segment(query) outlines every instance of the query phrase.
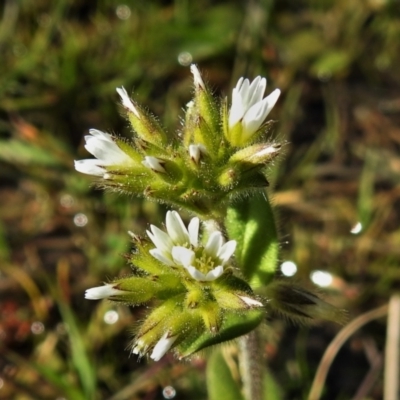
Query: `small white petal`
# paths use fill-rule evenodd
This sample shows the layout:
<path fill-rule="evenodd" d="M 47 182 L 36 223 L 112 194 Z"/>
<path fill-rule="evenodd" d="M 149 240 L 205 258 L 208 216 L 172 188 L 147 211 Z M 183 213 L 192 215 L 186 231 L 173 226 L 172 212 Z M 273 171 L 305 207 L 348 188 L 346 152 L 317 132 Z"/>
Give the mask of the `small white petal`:
<path fill-rule="evenodd" d="M 199 163 L 201 156 L 202 155 L 207 154 L 207 152 L 205 146 L 201 144 L 191 144 L 193 145 L 189 145 L 189 154 L 192 160 L 197 164 Z"/>
<path fill-rule="evenodd" d="M 151 231 L 146 231 L 148 236 L 157 248 L 163 252 L 170 253 L 174 244 L 168 234 L 163 231 L 157 227 L 153 225 L 150 226 Z"/>
<path fill-rule="evenodd" d="M 98 300 L 103 299 L 117 295 L 123 294 L 126 292 L 113 288 L 115 287 L 111 284 L 108 284 L 98 287 L 91 288 L 86 290 L 85 294 L 85 298 L 87 299 L 94 300 Z"/>
<path fill-rule="evenodd" d="M 260 78 L 262 77 L 258 76 L 253 81 L 249 88 L 249 95 L 247 99 L 246 100 L 247 107 L 248 109 L 255 104 L 261 101 L 263 98 L 267 83 L 265 78 Z"/>
<path fill-rule="evenodd" d="M 104 165 L 119 165 L 131 162 L 131 158 L 123 151 L 122 151 L 109 134 L 94 129 L 90 129 L 90 135 L 85 136 L 85 142 L 86 140 L 85 148 L 100 161 Z"/>
<path fill-rule="evenodd" d="M 220 260 L 223 266 L 225 264 L 234 253 L 236 249 L 237 244 L 235 240 L 231 240 L 224 244 L 219 250 L 217 256 Z"/>
<path fill-rule="evenodd" d="M 245 133 L 246 131 L 246 136 L 250 137 L 261 125 L 264 121 L 276 103 L 278 99 L 281 91 L 277 89 L 260 102 L 252 106 L 246 113 L 244 117 L 242 122 Z"/>
<path fill-rule="evenodd" d="M 168 254 L 167 254 L 163 252 L 158 249 L 152 249 L 148 251 L 151 255 L 162 263 L 168 266 L 175 266 L 175 263 L 169 259 Z"/>
<path fill-rule="evenodd" d="M 206 274 L 204 274 L 197 269 L 193 266 L 190 266 L 186 268 L 188 272 L 194 280 L 205 282 L 206 281 L 212 281 L 216 279 L 222 275 L 223 271 L 223 267 L 219 266 L 210 271 Z"/>
<path fill-rule="evenodd" d="M 103 176 L 107 172 L 104 167 L 115 165 L 131 164 L 132 160 L 124 151 L 122 151 L 109 134 L 95 129 L 90 129 L 90 135 L 85 135 L 85 142 L 86 140 L 85 148 L 98 159 L 90 159 L 75 161 L 75 169 L 80 172 L 87 174 L 98 176 Z"/>
<path fill-rule="evenodd" d="M 154 348 L 152 354 L 149 356 L 155 361 L 159 361 L 166 353 L 171 347 L 178 337 L 179 336 L 174 336 L 168 337 L 169 333 L 167 331 L 157 343 Z"/>
<path fill-rule="evenodd" d="M 238 82 L 232 93 L 232 103 L 229 114 L 229 127 L 232 127 L 238 122 L 242 119 L 247 109 L 245 107 L 241 93 L 241 90 L 243 86 L 245 91 L 249 85 L 249 81 L 241 77 Z"/>
<path fill-rule="evenodd" d="M 196 65 L 194 64 L 192 64 L 190 68 L 194 78 L 194 83 L 196 87 L 200 87 L 203 89 L 205 89 L 205 85 L 202 79 L 199 71 Z"/>
<path fill-rule="evenodd" d="M 189 243 L 189 235 L 188 231 L 183 222 L 179 214 L 175 211 L 168 211 L 166 217 L 166 225 L 167 231 L 174 244 L 179 245 L 184 245 Z"/>
<path fill-rule="evenodd" d="M 174 246 L 171 253 L 174 260 L 177 265 L 179 265 L 183 266 L 187 268 L 192 264 L 195 258 L 195 254 L 193 251 L 181 246 Z"/>
<path fill-rule="evenodd" d="M 163 166 L 162 167 L 162 163 L 158 158 L 151 156 L 146 156 L 144 161 L 142 161 L 142 164 L 146 167 L 153 170 L 159 172 L 164 173 L 166 172 Z"/>
<path fill-rule="evenodd" d="M 86 174 L 98 176 L 102 176 L 105 174 L 106 170 L 100 166 L 99 165 L 99 160 L 95 159 L 86 159 L 82 160 L 75 160 L 74 162 L 74 166 L 77 171 Z"/>
<path fill-rule="evenodd" d="M 134 106 L 126 91 L 124 87 L 120 87 L 122 88 L 116 88 L 116 90 L 120 96 L 122 101 L 123 106 L 125 107 L 132 112 L 140 119 L 140 115 L 137 110 Z"/>
<path fill-rule="evenodd" d="M 253 159 L 258 160 L 263 158 L 269 155 L 274 154 L 280 151 L 281 147 L 282 146 L 276 145 L 271 145 L 262 149 L 256 153 L 251 157 L 251 161 Z"/>
<path fill-rule="evenodd" d="M 200 222 L 199 218 L 195 217 L 196 218 L 192 218 L 188 226 L 188 231 L 190 240 L 190 244 L 195 247 L 199 247 L 198 246 L 199 224 Z"/>
<path fill-rule="evenodd" d="M 223 245 L 224 241 L 222 234 L 218 231 L 214 231 L 210 236 L 204 249 L 207 254 L 212 257 L 217 257 L 221 247 Z"/>
<path fill-rule="evenodd" d="M 223 266 L 218 266 L 206 274 L 206 281 L 210 281 L 214 280 L 218 278 L 222 275 L 223 271 Z"/>
<path fill-rule="evenodd" d="M 188 266 L 190 267 L 186 268 L 188 272 L 192 278 L 198 281 L 206 281 L 206 276 L 201 272 L 193 266 Z"/>
<path fill-rule="evenodd" d="M 90 135 L 86 135 L 85 138 L 86 139 L 91 138 L 92 136 L 97 138 L 98 139 L 102 139 L 108 141 L 113 142 L 111 135 L 105 132 L 101 131 L 97 129 L 91 128 L 89 131 Z"/>
<path fill-rule="evenodd" d="M 200 159 L 200 150 L 198 146 L 196 145 L 189 145 L 189 154 L 191 159 L 192 159 L 197 165 Z"/>
<path fill-rule="evenodd" d="M 263 307 L 263 304 L 260 302 L 256 300 L 246 296 L 238 296 L 243 302 L 247 304 L 247 305 L 253 307 L 251 306 Z"/>

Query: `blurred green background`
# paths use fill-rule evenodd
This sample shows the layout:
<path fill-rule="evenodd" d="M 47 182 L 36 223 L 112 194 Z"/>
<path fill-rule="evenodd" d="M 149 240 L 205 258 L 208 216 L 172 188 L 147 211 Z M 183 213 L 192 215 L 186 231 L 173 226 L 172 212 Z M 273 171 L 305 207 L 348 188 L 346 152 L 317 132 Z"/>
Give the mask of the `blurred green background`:
<path fill-rule="evenodd" d="M 170 132 L 180 129 L 183 108 L 192 96 L 192 79 L 188 66 L 194 61 L 217 94 L 228 95 L 239 77 L 267 76 L 269 83 L 268 92 L 279 86 L 283 94 L 270 116 L 276 121 L 272 137 L 286 142 L 285 155 L 270 171 L 271 193 L 278 211 L 281 243 L 281 262 L 292 261 L 291 268 L 283 267 L 277 275 L 294 275 L 299 281 L 325 284 L 324 295 L 331 303 L 348 310 L 350 319 L 384 303 L 400 287 L 400 153 L 400 4 L 398 0 L 308 0 L 198 1 L 36 0 L 2 0 L 0 10 L 0 399 L 77 399 L 206 399 L 205 378 L 206 356 L 179 363 L 168 356 L 158 363 L 139 361 L 126 350 L 135 321 L 139 320 L 144 310 L 84 300 L 84 290 L 116 276 L 129 274 L 123 255 L 130 250 L 128 230 L 142 234 L 150 222 L 161 222 L 165 209 L 158 205 L 93 189 L 92 179 L 74 171 L 73 159 L 91 158 L 82 146 L 89 127 L 128 136 L 130 132 L 122 115 L 115 88 L 122 85 L 158 117 Z M 310 327 L 298 327 L 271 315 L 266 328 L 266 362 L 276 390 L 270 398 L 305 399 L 322 355 L 340 327 L 329 323 L 315 323 Z M 381 360 L 386 334 L 386 321 L 382 318 L 362 328 L 343 346 L 329 373 L 324 399 L 382 399 L 382 365 L 371 366 L 371 354 Z"/>

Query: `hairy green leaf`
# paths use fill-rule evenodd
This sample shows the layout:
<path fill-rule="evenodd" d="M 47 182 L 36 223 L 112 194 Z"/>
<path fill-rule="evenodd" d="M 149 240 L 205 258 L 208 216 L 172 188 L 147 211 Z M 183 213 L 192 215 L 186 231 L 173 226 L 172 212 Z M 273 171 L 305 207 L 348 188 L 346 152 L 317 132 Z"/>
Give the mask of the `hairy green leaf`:
<path fill-rule="evenodd" d="M 233 239 L 237 241 L 236 260 L 243 274 L 248 280 L 253 288 L 268 284 L 272 278 L 276 268 L 279 247 L 275 219 L 269 199 L 265 193 L 260 193 L 235 204 L 228 209 L 226 223 L 229 239 Z"/>

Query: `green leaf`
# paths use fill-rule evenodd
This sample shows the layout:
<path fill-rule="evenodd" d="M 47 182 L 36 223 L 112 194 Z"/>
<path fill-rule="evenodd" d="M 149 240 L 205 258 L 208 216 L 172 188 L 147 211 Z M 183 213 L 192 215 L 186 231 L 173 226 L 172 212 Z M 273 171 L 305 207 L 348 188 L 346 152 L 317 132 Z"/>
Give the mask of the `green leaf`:
<path fill-rule="evenodd" d="M 214 351 L 207 363 L 207 371 L 206 375 L 207 379 L 208 396 L 209 400 L 218 400 L 222 399 L 227 400 L 243 400 L 243 396 L 241 392 L 238 384 L 234 379 L 223 355 L 220 351 Z"/>
<path fill-rule="evenodd" d="M 235 254 L 237 262 L 243 274 L 253 288 L 261 286 L 270 282 L 275 272 L 276 268 L 279 246 L 275 219 L 270 202 L 265 193 L 258 193 L 253 196 L 231 206 L 228 210 L 226 224 L 229 239 L 233 239 L 237 241 L 237 248 Z"/>
<path fill-rule="evenodd" d="M 83 338 L 79 330 L 73 313 L 69 305 L 59 300 L 58 304 L 63 320 L 67 325 L 71 345 L 72 361 L 80 379 L 85 395 L 86 400 L 93 399 L 96 391 L 96 376 L 94 367 L 91 363 L 87 355 L 85 345 L 83 341 Z"/>

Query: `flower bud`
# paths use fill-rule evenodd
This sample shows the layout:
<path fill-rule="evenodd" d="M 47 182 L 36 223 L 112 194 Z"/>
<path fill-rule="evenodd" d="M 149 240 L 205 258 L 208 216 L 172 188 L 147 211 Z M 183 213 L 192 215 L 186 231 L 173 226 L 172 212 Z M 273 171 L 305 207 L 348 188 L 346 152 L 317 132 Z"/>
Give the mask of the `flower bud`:
<path fill-rule="evenodd" d="M 230 164 L 243 166 L 242 169 L 247 170 L 252 168 L 252 166 L 264 165 L 269 163 L 276 158 L 279 153 L 281 148 L 281 144 L 274 144 L 260 143 L 245 148 L 238 151 L 231 156 L 228 163 Z"/>
<path fill-rule="evenodd" d="M 191 69 L 194 78 L 195 94 L 193 109 L 189 112 L 197 111 L 197 125 L 200 132 L 194 133 L 195 141 L 203 144 L 208 147 L 211 145 L 210 150 L 212 150 L 218 140 L 218 135 L 214 134 L 220 130 L 219 121 L 219 113 L 215 99 L 202 80 L 200 73 L 196 65 L 192 64 Z M 201 136 L 204 140 L 199 140 Z"/>
<path fill-rule="evenodd" d="M 127 111 L 127 116 L 130 123 L 139 138 L 140 138 L 159 147 L 167 144 L 167 136 L 159 124 L 155 117 L 145 112 L 136 104 L 130 99 L 124 87 L 116 89 L 121 98 L 123 105 Z"/>
<path fill-rule="evenodd" d="M 346 316 L 345 312 L 329 304 L 322 300 L 315 294 L 311 291 L 293 282 L 276 280 L 264 288 L 262 294 L 266 296 L 267 300 L 267 308 L 278 312 L 288 317 L 301 322 L 311 321 L 315 319 L 321 319 L 333 321 L 338 323 L 342 323 L 346 320 Z"/>

